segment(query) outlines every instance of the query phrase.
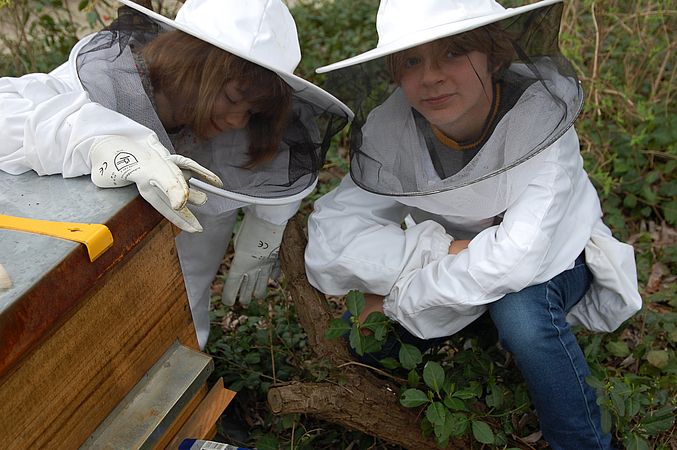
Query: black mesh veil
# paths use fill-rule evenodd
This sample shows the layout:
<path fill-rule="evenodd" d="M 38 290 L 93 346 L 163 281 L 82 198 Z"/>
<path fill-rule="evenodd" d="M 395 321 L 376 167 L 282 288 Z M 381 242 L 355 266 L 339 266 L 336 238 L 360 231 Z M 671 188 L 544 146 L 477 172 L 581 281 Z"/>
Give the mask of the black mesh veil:
<path fill-rule="evenodd" d="M 344 101 L 355 113 L 350 135 L 351 176 L 358 185 L 371 192 L 395 196 L 415 196 L 437 194 L 462 188 L 485 189 L 489 192 L 500 192 L 500 187 L 505 186 L 507 177 L 525 175 L 519 171 L 511 171 L 540 153 L 564 134 L 573 124 L 582 109 L 583 92 L 572 66 L 559 50 L 558 37 L 563 3 L 556 3 L 493 23 L 491 28 L 503 30 L 499 36 L 510 41 L 514 56 L 511 63 L 495 77 L 494 81 L 501 89 L 499 112 L 485 138 L 465 161 L 456 162 L 457 170 L 447 173 L 442 169 L 450 164 L 445 158 L 458 157 L 452 152 L 445 152 L 435 148 L 429 124 L 407 101 L 402 91 L 393 80 L 384 57 L 328 72 L 326 88 Z M 497 201 L 497 210 L 503 206 Z"/>
<path fill-rule="evenodd" d="M 128 117 L 154 131 L 164 146 L 172 152 L 190 157 L 219 175 L 225 187 L 215 192 L 225 197 L 240 199 L 243 195 L 254 203 L 265 203 L 265 199 L 283 199 L 311 189 L 316 182 L 332 137 L 346 125 L 349 117 L 343 110 L 320 105 L 312 94 L 307 95 L 303 87 L 295 87 L 292 101 L 291 116 L 278 151 L 272 160 L 250 167 L 248 129 L 225 132 L 209 140 L 201 140 L 188 128 L 166 131 L 156 112 L 149 76 L 145 73 L 140 51 L 143 46 L 171 28 L 123 5 L 118 12 L 118 19 L 105 29 L 95 35 L 79 51 L 76 62 L 78 76 L 82 85 L 93 100 Z"/>

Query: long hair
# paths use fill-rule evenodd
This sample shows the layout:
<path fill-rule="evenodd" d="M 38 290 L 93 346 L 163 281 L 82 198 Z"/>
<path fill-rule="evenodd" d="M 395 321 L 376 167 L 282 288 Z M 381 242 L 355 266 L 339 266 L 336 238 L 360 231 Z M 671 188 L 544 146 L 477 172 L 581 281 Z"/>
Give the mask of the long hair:
<path fill-rule="evenodd" d="M 248 166 L 252 167 L 271 159 L 277 151 L 287 123 L 291 107 L 292 88 L 272 71 L 236 56 L 188 34 L 176 30 L 161 34 L 143 48 L 142 54 L 149 71 L 153 89 L 171 97 L 175 104 L 183 105 L 178 113 L 190 120 L 189 127 L 202 139 L 209 128 L 215 101 L 222 94 L 228 82 L 235 81 L 246 100 L 252 104 L 253 112 L 246 126 L 250 141 Z"/>

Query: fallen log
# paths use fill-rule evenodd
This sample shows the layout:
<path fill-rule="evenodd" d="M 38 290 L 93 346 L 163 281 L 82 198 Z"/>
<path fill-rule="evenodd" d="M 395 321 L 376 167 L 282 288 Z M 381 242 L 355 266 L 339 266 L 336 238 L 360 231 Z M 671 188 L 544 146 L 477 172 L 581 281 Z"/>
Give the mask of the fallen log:
<path fill-rule="evenodd" d="M 398 397 L 399 386 L 386 379 L 375 376 L 371 369 L 355 364 L 349 364 L 352 360 L 342 340 L 328 340 L 323 336 L 333 315 L 325 296 L 309 284 L 306 276 L 303 255 L 307 240 L 298 216 L 290 221 L 285 231 L 280 254 L 282 270 L 287 281 L 287 288 L 295 305 L 299 320 L 307 335 L 309 344 L 319 360 L 327 361 L 337 368 L 341 368 L 340 377 L 326 382 L 298 382 L 276 385 L 270 388 L 267 401 L 273 413 L 281 415 L 298 413 L 306 414 L 368 434 L 408 449 L 417 450 L 438 448 L 433 439 L 423 437 L 419 425 L 419 418 L 414 410 L 401 406 Z M 468 448 L 468 442 L 456 441 L 447 448 L 454 449 Z"/>

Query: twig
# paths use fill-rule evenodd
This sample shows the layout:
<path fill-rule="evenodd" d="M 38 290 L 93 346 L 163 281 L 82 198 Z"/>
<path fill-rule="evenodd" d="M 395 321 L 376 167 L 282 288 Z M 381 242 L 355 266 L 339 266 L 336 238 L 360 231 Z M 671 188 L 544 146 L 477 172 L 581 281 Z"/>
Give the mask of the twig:
<path fill-rule="evenodd" d="M 272 331 L 272 327 L 268 327 L 269 340 L 269 344 L 271 360 L 273 378 L 273 382 L 276 384 L 277 383 L 276 370 L 274 352 L 273 340 Z"/>
<path fill-rule="evenodd" d="M 600 40 L 600 33 L 595 12 L 595 7 L 596 3 L 592 1 L 591 10 L 592 18 L 595 30 L 595 49 L 593 62 L 592 83 L 592 92 L 596 109 L 597 117 L 601 116 L 601 113 L 598 90 L 596 86 L 597 81 L 598 65 L 599 54 Z"/>
<path fill-rule="evenodd" d="M 350 365 L 354 365 L 362 367 L 367 368 L 382 375 L 392 379 L 400 383 L 406 383 L 407 380 L 393 375 L 372 366 L 355 361 L 349 361 L 344 363 L 337 366 L 338 368 L 342 368 Z"/>

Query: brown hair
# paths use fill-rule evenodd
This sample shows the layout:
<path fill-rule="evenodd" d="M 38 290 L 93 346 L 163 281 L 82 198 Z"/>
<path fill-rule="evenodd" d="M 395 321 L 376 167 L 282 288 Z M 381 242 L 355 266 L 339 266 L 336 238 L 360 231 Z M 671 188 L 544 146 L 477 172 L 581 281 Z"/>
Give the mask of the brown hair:
<path fill-rule="evenodd" d="M 494 78 L 498 78 L 514 59 L 515 51 L 507 34 L 500 26 L 494 23 L 456 35 L 441 38 L 432 42 L 436 54 L 442 56 L 450 52 L 461 55 L 476 51 L 486 54 L 488 59 L 488 67 Z M 386 56 L 386 65 L 393 79 L 399 83 L 402 68 L 408 49 Z"/>
<path fill-rule="evenodd" d="M 176 30 L 161 34 L 143 48 L 142 54 L 148 68 L 153 89 L 175 97 L 183 107 L 180 115 L 193 119 L 188 125 L 201 139 L 209 126 L 216 98 L 223 93 L 227 82 L 236 81 L 246 100 L 251 103 L 253 111 L 247 125 L 250 143 L 249 152 L 249 167 L 271 160 L 277 151 L 285 129 L 291 107 L 292 88 L 275 73 L 256 64 L 243 59 L 188 34 Z"/>

